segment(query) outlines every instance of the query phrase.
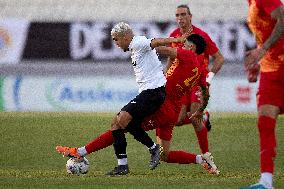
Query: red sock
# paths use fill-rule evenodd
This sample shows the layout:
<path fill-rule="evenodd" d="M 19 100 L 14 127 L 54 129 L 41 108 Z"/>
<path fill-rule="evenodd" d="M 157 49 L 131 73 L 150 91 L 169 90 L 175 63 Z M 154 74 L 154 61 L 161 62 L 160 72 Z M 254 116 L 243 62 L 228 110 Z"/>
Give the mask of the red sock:
<path fill-rule="evenodd" d="M 99 150 L 107 147 L 111 145 L 112 145 L 114 140 L 113 141 L 112 131 L 110 130 L 108 131 L 94 139 L 94 140 L 88 143 L 85 147 L 88 154 L 93 153 L 91 152 L 95 152 Z"/>
<path fill-rule="evenodd" d="M 260 158 L 261 168 L 261 172 L 268 172 L 273 173 L 274 171 L 274 159 L 276 155 L 276 141 L 275 130 L 276 120 L 272 118 L 265 116 L 260 116 L 258 119 L 259 141 L 260 139 Z"/>
<path fill-rule="evenodd" d="M 199 144 L 201 151 L 203 154 L 209 151 L 208 142 L 208 132 L 206 128 L 207 127 L 203 127 L 200 131 L 195 131 L 196 133 L 196 135 L 198 139 Z"/>
<path fill-rule="evenodd" d="M 184 151 L 170 151 L 168 155 L 167 163 L 168 161 L 168 163 L 172 163 L 187 164 L 196 163 L 196 154 L 192 154 Z"/>

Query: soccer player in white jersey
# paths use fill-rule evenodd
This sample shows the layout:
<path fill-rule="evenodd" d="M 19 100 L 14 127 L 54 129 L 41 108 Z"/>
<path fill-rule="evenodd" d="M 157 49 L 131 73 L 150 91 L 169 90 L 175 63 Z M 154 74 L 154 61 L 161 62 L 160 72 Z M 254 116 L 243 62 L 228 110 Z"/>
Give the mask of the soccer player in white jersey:
<path fill-rule="evenodd" d="M 132 64 L 139 88 L 139 94 L 126 105 L 121 110 L 114 118 L 112 124 L 112 133 L 114 140 L 114 144 L 113 144 L 119 165 L 106 174 L 110 176 L 119 175 L 126 175 L 129 171 L 127 160 L 126 148 L 127 144 L 125 136 L 125 129 L 136 138 L 135 139 L 148 147 L 151 155 L 150 164 L 150 169 L 154 169 L 159 164 L 162 147 L 154 142 L 142 128 L 141 124 L 144 118 L 156 112 L 165 100 L 165 87 L 166 79 L 163 73 L 163 68 L 154 48 L 172 42 L 180 42 L 184 39 L 180 38 L 164 39 L 163 40 L 157 39 L 148 39 L 144 36 L 134 36 L 132 29 L 127 23 L 121 22 L 112 27 L 111 34 L 112 38 L 118 47 L 125 51 L 130 51 L 131 53 Z"/>

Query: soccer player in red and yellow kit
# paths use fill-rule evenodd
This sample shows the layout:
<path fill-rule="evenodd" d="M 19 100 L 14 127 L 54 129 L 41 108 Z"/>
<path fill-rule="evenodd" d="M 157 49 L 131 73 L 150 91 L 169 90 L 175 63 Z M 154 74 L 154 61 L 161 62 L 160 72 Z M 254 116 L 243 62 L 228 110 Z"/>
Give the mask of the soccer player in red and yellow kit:
<path fill-rule="evenodd" d="M 188 6 L 186 5 L 179 5 L 176 9 L 176 14 L 175 12 L 176 20 L 178 26 L 170 35 L 170 37 L 179 37 L 184 35 L 197 34 L 201 35 L 205 39 L 206 45 L 207 43 L 205 50 L 202 54 L 198 55 L 198 59 L 202 64 L 207 73 L 206 80 L 209 85 L 212 80 L 214 75 L 220 70 L 224 62 L 224 58 L 214 41 L 210 37 L 207 33 L 192 24 L 191 19 L 192 21 L 192 15 Z M 168 58 L 166 69 L 167 71 L 171 71 L 175 66 L 175 59 Z M 198 138 L 205 136 L 204 131 L 199 131 L 195 129 Z M 184 120 L 183 119 L 183 124 L 188 124 L 193 121 L 188 119 L 190 118 L 186 116 Z M 180 43 L 172 43 L 171 46 L 174 47 L 180 47 L 183 45 Z M 212 67 L 213 68 L 209 69 L 209 58 L 212 57 L 213 61 Z M 208 131 L 211 129 L 211 126 L 208 119 L 207 127 Z M 208 112 L 205 112 L 205 116 L 206 114 L 209 120 L 209 116 Z M 192 91 L 194 93 L 196 92 Z M 189 112 L 189 107 L 188 110 Z"/>
<path fill-rule="evenodd" d="M 257 81 L 258 71 L 260 67 L 260 75 L 259 88 L 257 94 L 258 120 L 257 124 L 259 133 L 260 145 L 260 164 L 261 176 L 259 182 L 246 188 L 254 189 L 259 188 L 273 188 L 274 159 L 276 155 L 276 145 L 275 126 L 278 115 L 284 113 L 284 30 L 284 6 L 280 0 L 248 0 L 249 7 L 248 22 L 249 27 L 255 36 L 257 43 L 257 48 L 247 52 L 244 62 L 248 75 L 248 79 L 251 83 Z"/>
<path fill-rule="evenodd" d="M 198 55 L 198 59 L 202 62 L 204 67 L 207 72 L 207 76 L 206 81 L 210 84 L 213 77 L 221 68 L 224 62 L 224 58 L 215 43 L 209 36 L 208 34 L 199 28 L 193 25 L 192 25 L 191 21 L 192 19 L 192 15 L 188 6 L 186 5 L 179 5 L 176 10 L 176 21 L 178 25 L 178 28 L 171 32 L 170 37 L 179 37 L 184 35 L 197 34 L 201 36 L 205 39 L 206 45 L 205 51 L 202 54 Z M 171 66 L 174 61 L 175 60 L 169 58 L 168 61 L 166 69 L 168 70 Z M 209 58 L 210 56 L 214 59 L 212 67 L 209 71 Z M 174 43 L 170 46 L 175 47 L 181 47 L 184 45 L 181 43 Z"/>
<path fill-rule="evenodd" d="M 174 69 L 170 69 L 167 73 L 166 96 L 166 103 L 163 104 L 161 109 L 155 114 L 153 118 L 150 117 L 148 123 L 152 124 L 157 128 L 156 131 L 157 139 L 164 149 L 163 160 L 169 163 L 181 163 L 183 164 L 194 163 L 196 155 L 193 155 L 184 151 L 170 151 L 171 138 L 174 125 L 176 124 L 178 119 L 180 110 L 184 96 L 191 96 L 191 109 L 193 113 L 197 111 L 202 113 L 205 107 L 206 107 L 207 103 L 200 109 L 200 101 L 196 92 L 198 92 L 200 86 L 207 89 L 206 77 L 206 73 L 203 67 L 198 60 L 198 55 L 203 53 L 204 49 L 202 51 L 198 48 L 194 49 L 195 53 L 191 50 L 187 50 L 181 47 L 175 48 L 160 47 L 177 54 L 171 54 L 161 53 L 167 55 L 171 58 L 175 58 L 176 60 Z M 214 174 L 220 174 L 216 166 L 212 160 L 212 156 L 208 148 L 207 130 L 202 121 L 202 117 L 196 118 L 194 117 L 192 122 L 194 122 L 196 130 L 201 132 L 197 133 L 199 145 L 204 158 L 205 155 L 211 162 L 211 166 L 208 171 Z M 205 45 L 206 43 L 204 38 L 194 33 L 187 38 L 192 43 L 199 44 L 202 40 Z M 159 49 L 158 52 L 162 52 Z"/>
<path fill-rule="evenodd" d="M 171 73 L 171 75 L 167 77 L 166 92 L 167 95 L 165 101 L 158 111 L 152 115 L 146 118 L 142 124 L 143 129 L 147 131 L 149 130 L 156 129 L 157 142 L 163 146 L 164 152 L 162 156 L 162 160 L 169 163 L 177 163 L 184 164 L 197 163 L 202 164 L 205 169 L 210 173 L 215 174 L 219 174 L 219 171 L 213 161 L 213 157 L 210 152 L 208 152 L 208 141 L 199 141 L 203 143 L 203 150 L 204 152 L 201 156 L 183 151 L 170 151 L 170 146 L 172 138 L 172 133 L 178 117 L 181 105 L 181 98 L 197 86 L 201 86 L 206 91 L 207 87 L 205 75 L 202 67 L 197 59 L 196 53 L 200 54 L 203 52 L 206 45 L 204 39 L 198 35 L 190 35 L 185 42 L 185 49 L 181 48 L 160 47 L 156 50 L 161 54 L 179 59 L 180 61 L 179 66 L 177 66 L 175 71 Z M 58 146 L 56 150 L 66 156 L 76 156 L 78 157 L 86 155 L 109 146 L 114 142 L 110 130 L 89 143 L 85 146 L 80 148 L 73 148 Z M 206 106 L 207 102 L 205 101 L 202 107 L 199 106 L 201 113 Z M 204 127 L 203 123 L 200 121 L 199 127 Z"/>
<path fill-rule="evenodd" d="M 188 6 L 186 5 L 179 5 L 176 9 L 176 20 L 178 27 L 169 36 L 174 38 L 182 36 L 187 36 L 193 34 L 197 34 L 203 37 L 206 43 L 206 47 L 203 53 L 199 54 L 197 58 L 201 63 L 205 71 L 206 75 L 206 83 L 210 84 L 214 75 L 220 70 L 223 64 L 224 60 L 223 56 L 212 39 L 211 39 L 207 33 L 203 31 L 199 28 L 191 24 L 192 15 Z M 178 125 L 187 124 L 191 123 L 194 127 L 196 135 L 197 136 L 202 153 L 206 152 L 206 147 L 208 143 L 208 131 L 210 130 L 211 126 L 208 119 L 206 127 L 199 127 L 198 119 L 197 121 L 193 118 L 189 119 L 188 115 L 192 115 L 194 108 L 199 105 L 190 103 L 196 101 L 195 93 L 198 92 L 194 88 L 188 96 L 187 100 L 183 100 L 183 105 L 180 114 L 180 120 L 178 120 Z M 179 60 L 169 57 L 167 63 L 166 70 L 167 68 L 167 76 L 176 69 L 176 65 L 178 65 Z M 182 43 L 172 43 L 170 47 L 176 48 L 184 46 Z M 209 59 L 210 55 L 214 59 L 212 68 L 209 70 L 208 65 L 209 67 Z M 208 116 L 208 112 L 204 115 Z M 185 118 L 182 121 L 181 118 Z M 185 104 L 189 103 L 191 104 Z M 209 119 L 209 117 L 206 118 Z"/>

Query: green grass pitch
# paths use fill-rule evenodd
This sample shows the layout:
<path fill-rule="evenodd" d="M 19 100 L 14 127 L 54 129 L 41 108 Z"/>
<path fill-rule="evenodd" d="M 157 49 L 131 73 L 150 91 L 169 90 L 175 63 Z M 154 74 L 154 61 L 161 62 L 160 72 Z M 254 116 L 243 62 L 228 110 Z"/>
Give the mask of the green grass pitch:
<path fill-rule="evenodd" d="M 80 188 L 111 189 L 115 188 L 174 189 L 178 188 L 207 189 L 234 189 L 254 183 L 259 179 L 259 149 L 255 114 L 211 113 L 212 130 L 209 134 L 209 146 L 215 161 L 221 172 L 220 176 L 209 175 L 198 165 L 183 165 L 162 163 L 153 171 L 148 169 L 149 154 L 146 148 L 134 140 L 131 136 L 127 135 L 128 145 L 127 149 L 130 169 L 131 173 L 127 176 L 113 177 L 108 177 L 104 175 L 107 171 L 117 165 L 112 146 L 88 156 L 87 157 L 90 162 L 90 171 L 85 175 L 68 175 L 65 170 L 65 164 L 67 160 L 55 152 L 55 145 L 82 146 L 109 128 L 113 114 L 81 113 L 0 113 L 0 188 Z M 200 152 L 194 130 L 190 124 L 175 129 L 172 145 L 172 149 L 178 149 L 198 153 Z M 284 184 L 284 120 L 281 116 L 277 123 L 278 153 L 275 163 L 275 188 L 283 188 Z M 154 132 L 150 130 L 150 136 L 154 138 Z"/>

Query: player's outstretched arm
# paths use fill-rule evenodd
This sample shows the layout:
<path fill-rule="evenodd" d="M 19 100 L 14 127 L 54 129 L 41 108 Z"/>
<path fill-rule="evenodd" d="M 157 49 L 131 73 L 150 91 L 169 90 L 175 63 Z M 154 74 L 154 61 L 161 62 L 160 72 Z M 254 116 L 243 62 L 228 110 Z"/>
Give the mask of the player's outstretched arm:
<path fill-rule="evenodd" d="M 175 59 L 177 56 L 177 50 L 178 49 L 169 47 L 163 46 L 158 47 L 154 48 L 156 49 L 157 53 L 168 57 L 171 59 Z"/>
<path fill-rule="evenodd" d="M 155 38 L 151 40 L 151 44 L 150 44 L 152 48 L 155 48 L 160 46 L 164 46 L 172 43 L 184 43 L 186 39 L 185 37 L 180 37 L 178 38 Z"/>

